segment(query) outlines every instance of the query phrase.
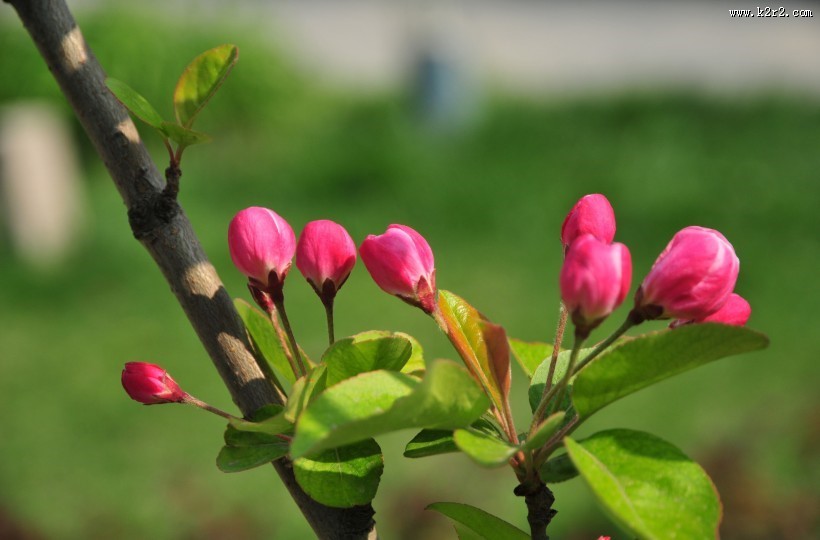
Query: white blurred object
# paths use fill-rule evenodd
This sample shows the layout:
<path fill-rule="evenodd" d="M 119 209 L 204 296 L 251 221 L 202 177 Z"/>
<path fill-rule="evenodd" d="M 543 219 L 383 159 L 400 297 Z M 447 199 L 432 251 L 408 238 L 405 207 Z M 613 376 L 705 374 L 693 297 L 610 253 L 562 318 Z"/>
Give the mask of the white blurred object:
<path fill-rule="evenodd" d="M 22 259 L 33 266 L 44 268 L 56 265 L 68 254 L 81 229 L 85 205 L 75 149 L 67 126 L 59 114 L 49 105 L 38 103 L 19 103 L 4 108 L 0 113 L 0 201 L 2 205 L 2 221 L 15 252 Z"/>

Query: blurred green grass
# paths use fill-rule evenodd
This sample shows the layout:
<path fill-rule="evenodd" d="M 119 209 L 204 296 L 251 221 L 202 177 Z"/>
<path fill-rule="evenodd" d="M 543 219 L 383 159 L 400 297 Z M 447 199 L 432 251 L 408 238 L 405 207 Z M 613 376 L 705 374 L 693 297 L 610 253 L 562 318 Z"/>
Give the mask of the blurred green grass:
<path fill-rule="evenodd" d="M 676 230 L 692 223 L 717 228 L 732 241 L 742 261 L 738 290 L 755 309 L 749 325 L 771 335 L 772 348 L 762 353 L 722 361 L 630 397 L 588 423 L 581 434 L 615 426 L 653 431 L 708 463 L 716 450 L 729 447 L 753 474 L 752 480 L 788 513 L 788 501 L 816 497 L 817 413 L 818 352 L 816 272 L 820 265 L 820 152 L 820 102 L 793 97 L 765 96 L 742 100 L 648 93 L 545 103 L 493 97 L 468 131 L 448 135 L 426 131 L 403 95 L 358 96 L 315 87 L 249 30 L 230 26 L 184 29 L 134 16 L 106 13 L 79 19 L 87 39 L 110 75 L 130 83 L 170 116 L 170 94 L 180 69 L 197 53 L 222 42 L 237 42 L 242 54 L 234 73 L 197 124 L 217 141 L 186 152 L 181 200 L 230 293 L 245 298 L 245 283 L 230 263 L 225 240 L 227 223 L 236 211 L 251 204 L 273 207 L 298 230 L 310 219 L 329 218 L 343 223 L 357 242 L 393 222 L 409 224 L 426 236 L 435 250 L 439 286 L 461 294 L 517 338 L 550 341 L 558 307 L 559 229 L 567 209 L 584 193 L 601 192 L 609 196 L 618 216 L 618 239 L 631 248 L 637 282 Z M 229 410 L 231 400 L 158 271 L 130 233 L 122 203 L 87 142 L 82 145 L 92 226 L 73 258 L 49 274 L 24 269 L 6 249 L 0 259 L 0 399 L 3 433 L 0 448 L 0 508 L 48 538 L 207 538 L 307 538 L 308 528 L 270 469 L 225 476 L 213 466 L 223 429 L 220 421 L 181 407 L 139 408 L 125 396 L 118 381 L 123 362 L 136 359 L 161 362 L 190 393 Z M 451 500 L 475 504 L 524 527 L 524 504 L 512 496 L 513 476 L 507 471 L 483 471 L 457 455 L 410 462 L 400 456 L 410 432 L 384 438 L 386 472 L 375 507 L 384 538 L 432 538 L 448 530 L 443 520 L 422 511 L 428 502 Z M 359 264 L 337 300 L 338 335 L 377 328 L 407 331 L 421 339 L 429 357 L 455 356 L 427 318 L 378 290 Z M 0 78 L 0 103 L 36 96 L 62 103 L 55 85 L 20 28 L 11 24 L 0 32 L 0 54 L 7 77 Z M 578 482 L 557 486 L 555 537 L 615 531 L 593 509 L 592 498 Z M 312 357 L 320 354 L 324 340 L 323 310 L 307 284 L 295 270 L 285 292 L 298 337 Z M 517 371 L 513 390 L 520 428 L 527 422 L 525 382 Z M 157 137 L 141 126 L 141 133 L 159 162 L 165 158 Z M 625 313 L 623 309 L 593 337 L 602 338 Z"/>

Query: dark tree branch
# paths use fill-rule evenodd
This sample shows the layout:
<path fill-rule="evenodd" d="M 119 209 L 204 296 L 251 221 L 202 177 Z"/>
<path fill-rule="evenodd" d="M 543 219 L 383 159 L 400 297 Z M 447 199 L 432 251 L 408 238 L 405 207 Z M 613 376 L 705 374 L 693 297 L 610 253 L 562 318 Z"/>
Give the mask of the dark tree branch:
<path fill-rule="evenodd" d="M 244 326 L 214 268 L 209 261 L 184 212 L 176 202 L 178 176 L 170 174 L 171 185 L 167 186 L 140 140 L 139 135 L 127 112 L 108 90 L 104 83 L 105 75 L 63 0 L 5 0 L 15 9 L 107 168 L 128 209 L 129 221 L 135 236 L 148 251 L 163 274 L 242 413 L 246 415 L 269 403 L 281 403 L 281 396 L 265 378 L 251 347 Z M 373 506 L 365 505 L 350 509 L 335 509 L 318 504 L 303 492 L 295 481 L 291 463 L 285 458 L 273 463 L 285 485 L 317 535 L 324 539 L 363 539 L 376 537 Z"/>
<path fill-rule="evenodd" d="M 547 533 L 547 528 L 553 518 L 558 512 L 551 508 L 555 500 L 553 493 L 544 483 L 540 481 L 532 485 L 520 484 L 514 491 L 515 495 L 524 497 L 528 510 L 527 520 L 530 526 L 531 536 L 532 540 L 549 540 Z"/>

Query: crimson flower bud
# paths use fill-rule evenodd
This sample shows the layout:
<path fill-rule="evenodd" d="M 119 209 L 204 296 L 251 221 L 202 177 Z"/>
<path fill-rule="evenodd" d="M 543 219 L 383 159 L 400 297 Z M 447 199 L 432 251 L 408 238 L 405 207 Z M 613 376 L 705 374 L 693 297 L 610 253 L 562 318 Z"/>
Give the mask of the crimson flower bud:
<path fill-rule="evenodd" d="M 389 226 L 383 235 L 369 235 L 360 246 L 360 255 L 369 273 L 380 288 L 389 293 L 397 296 L 403 300 L 422 309 L 429 314 L 436 310 L 438 293 L 436 288 L 434 258 L 430 246 L 422 236 L 410 227 L 395 224 Z"/>
<path fill-rule="evenodd" d="M 284 280 L 290 268 L 295 249 L 295 235 L 289 224 L 280 216 L 273 211 L 263 207 L 250 207 L 238 212 L 229 225 L 228 240 L 231 258 L 237 268 L 248 277 L 251 285 L 273 296 L 281 295 Z"/>
<path fill-rule="evenodd" d="M 736 293 L 732 293 L 725 304 L 715 312 L 701 320 L 692 320 L 688 321 L 679 319 L 670 324 L 670 327 L 675 327 L 693 323 L 706 322 L 720 323 L 729 325 L 740 326 L 744 326 L 748 320 L 751 314 L 751 308 L 749 303 L 742 297 Z"/>
<path fill-rule="evenodd" d="M 184 401 L 188 396 L 165 370 L 158 365 L 142 362 L 127 362 L 122 372 L 121 381 L 124 389 L 132 399 L 146 405 L 169 403 L 178 403 Z"/>
<path fill-rule="evenodd" d="M 347 279 L 356 261 L 356 247 L 351 237 L 341 225 L 329 220 L 317 220 L 307 224 L 301 234 L 296 249 L 296 266 L 304 276 L 324 302 L 331 301 Z"/>
<path fill-rule="evenodd" d="M 734 288 L 739 270 L 739 261 L 733 247 L 723 235 L 715 230 L 691 225 L 678 232 L 657 259 L 636 293 L 636 311 L 642 312 L 645 318 L 673 318 L 687 320 L 702 320 L 720 309 L 727 301 Z"/>
<path fill-rule="evenodd" d="M 581 198 L 567 215 L 562 226 L 561 235 L 562 244 L 566 250 L 573 242 L 577 238 L 584 234 L 590 234 L 606 244 L 612 243 L 616 230 L 616 225 L 614 211 L 609 201 L 603 194 L 590 194 Z"/>
<path fill-rule="evenodd" d="M 590 234 L 584 234 L 575 240 L 567 253 L 560 275 L 560 286 L 562 299 L 577 328 L 583 330 L 590 330 L 596 326 L 623 302 L 630 288 L 632 272 L 631 256 L 626 246 L 620 243 L 607 244 Z"/>

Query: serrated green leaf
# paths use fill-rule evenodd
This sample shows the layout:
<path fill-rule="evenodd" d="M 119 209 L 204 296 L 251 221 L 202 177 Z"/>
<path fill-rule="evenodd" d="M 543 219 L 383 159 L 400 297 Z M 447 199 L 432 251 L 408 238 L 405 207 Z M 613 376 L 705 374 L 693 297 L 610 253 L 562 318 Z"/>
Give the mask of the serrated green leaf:
<path fill-rule="evenodd" d="M 550 359 L 548 359 L 539 365 L 531 379 L 528 395 L 530 405 L 533 412 L 536 410 L 541 400 L 549 369 Z M 553 378 L 553 384 L 556 384 L 564 375 L 566 371 L 571 353 L 568 349 L 559 353 Z M 586 348 L 579 351 L 579 358 L 582 358 L 594 350 L 594 348 Z M 566 395 L 564 401 L 564 410 L 569 405 L 569 401 Z"/>
<path fill-rule="evenodd" d="M 294 384 L 285 407 L 284 417 L 289 421 L 295 423 L 302 412 L 326 387 L 326 366 L 320 365 L 313 369 L 305 376 L 299 378 Z"/>
<path fill-rule="evenodd" d="M 135 116 L 150 126 L 162 131 L 161 126 L 163 122 L 162 118 L 152 105 L 142 96 L 125 83 L 116 79 L 109 78 L 105 80 L 105 84 L 118 100 Z"/>
<path fill-rule="evenodd" d="M 367 439 L 354 444 L 327 450 L 313 457 L 301 457 L 293 462 L 295 478 L 304 491 L 319 503 L 333 507 L 346 508 L 369 503 L 375 497 L 383 470 L 383 457 L 379 446 L 374 439 Z"/>
<path fill-rule="evenodd" d="M 696 324 L 642 335 L 610 349 L 593 360 L 576 375 L 573 387 L 572 398 L 576 411 L 582 419 L 625 396 L 670 377 L 724 357 L 765 348 L 768 344 L 768 339 L 765 335 L 746 328 L 719 324 Z"/>
<path fill-rule="evenodd" d="M 295 383 L 295 377 L 275 330 L 268 316 L 244 300 L 235 298 L 234 304 L 237 311 L 242 319 L 257 350 L 268 363 L 280 381 L 286 381 L 290 384 Z"/>
<path fill-rule="evenodd" d="M 431 364 L 424 379 L 420 382 L 415 378 L 402 373 L 380 370 L 361 374 L 330 387 L 320 394 L 299 416 L 291 451 L 294 457 L 317 453 L 325 449 L 348 444 L 384 433 L 409 428 L 452 429 L 467 426 L 480 417 L 489 405 L 487 398 L 466 370 L 453 362 L 438 360 Z"/>
<path fill-rule="evenodd" d="M 568 455 L 564 453 L 549 460 L 542 465 L 539 471 L 542 481 L 548 484 L 563 482 L 575 478 L 578 474 L 578 470 L 572 462 Z"/>
<path fill-rule="evenodd" d="M 184 70 L 178 81 L 173 95 L 174 107 L 177 120 L 183 127 L 190 127 L 197 115 L 213 96 L 225 80 L 238 59 L 238 49 L 235 45 L 225 44 L 206 51 L 195 58 Z"/>
<path fill-rule="evenodd" d="M 623 429 L 616 429 L 597 433 L 580 443 L 565 437 L 565 446 L 571 459 L 605 511 L 626 530 L 640 538 L 650 540 L 716 538 L 721 517 L 721 505 L 712 482 L 700 466 L 691 460 L 673 445 L 648 433 Z"/>
<path fill-rule="evenodd" d="M 447 328 L 448 337 L 464 361 L 481 380 L 489 393 L 491 400 L 499 411 L 505 411 L 508 407 L 507 401 L 510 388 L 510 357 L 509 344 L 504 329 L 500 326 L 490 322 L 473 307 L 463 299 L 449 291 L 440 290 L 438 303 L 441 317 Z"/>
<path fill-rule="evenodd" d="M 454 441 L 459 450 L 463 452 L 474 461 L 480 465 L 487 467 L 498 467 L 506 464 L 509 460 L 520 448 L 514 446 L 496 437 L 480 432 L 467 429 L 456 429 L 453 435 Z"/>
<path fill-rule="evenodd" d="M 486 540 L 529 540 L 531 536 L 504 520 L 471 505 L 447 502 L 439 502 L 429 505 L 427 509 L 436 511 L 465 526 Z"/>
<path fill-rule="evenodd" d="M 509 341 L 513 355 L 528 378 L 532 378 L 537 368 L 547 359 L 551 356 L 553 350 L 553 346 L 547 343 L 535 342 L 527 342 L 520 340 L 511 338 Z"/>
<path fill-rule="evenodd" d="M 341 381 L 362 373 L 378 370 L 400 371 L 411 357 L 412 351 L 412 342 L 404 336 L 386 331 L 369 331 L 339 340 L 329 347 L 323 356 L 322 360 L 327 369 L 327 386 L 331 386 Z"/>
<path fill-rule="evenodd" d="M 211 142 L 212 138 L 208 135 L 179 125 L 171 122 L 163 121 L 160 126 L 160 130 L 167 135 L 167 137 L 176 143 L 182 148 L 198 144 Z"/>
<path fill-rule="evenodd" d="M 546 418 L 536 429 L 535 433 L 530 435 L 527 439 L 521 446 L 521 450 L 534 450 L 544 445 L 558 430 L 564 422 L 565 414 L 562 410 Z"/>

